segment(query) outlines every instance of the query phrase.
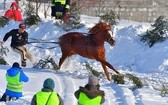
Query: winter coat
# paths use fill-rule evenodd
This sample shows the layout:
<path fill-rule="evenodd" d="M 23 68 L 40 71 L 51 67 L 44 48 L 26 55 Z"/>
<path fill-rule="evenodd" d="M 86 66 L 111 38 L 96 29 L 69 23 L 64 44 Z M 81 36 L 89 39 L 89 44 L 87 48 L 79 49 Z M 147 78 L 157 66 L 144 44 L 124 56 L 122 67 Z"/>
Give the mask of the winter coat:
<path fill-rule="evenodd" d="M 21 46 L 25 45 L 28 41 L 28 34 L 25 30 L 23 33 L 19 33 L 19 29 L 14 29 L 12 30 L 5 35 L 3 39 L 4 43 L 10 36 L 12 36 L 11 43 L 11 47 Z"/>
<path fill-rule="evenodd" d="M 52 3 L 51 12 L 51 16 L 56 16 L 56 12 L 60 12 L 64 14 L 63 15 L 67 12 L 69 11 L 70 7 L 70 0 L 53 0 Z"/>
<path fill-rule="evenodd" d="M 10 9 L 8 10 L 7 11 L 4 15 L 4 17 L 15 20 L 16 21 L 22 21 L 23 20 L 21 12 L 18 8 L 18 4 L 15 2 L 14 1 L 11 5 Z M 12 5 L 13 7 L 15 5 L 17 9 L 15 10 L 12 9 Z"/>
<path fill-rule="evenodd" d="M 99 87 L 101 86 L 97 85 L 91 85 L 87 84 L 85 87 L 81 87 L 80 85 L 79 90 L 76 91 L 74 95 L 75 95 L 75 97 L 79 100 L 80 93 L 85 93 L 85 94 L 89 99 L 93 99 L 97 97 L 97 96 L 101 96 L 101 99 L 100 104 L 104 103 L 105 99 L 104 96 L 104 94 L 105 96 L 104 91 L 99 90 Z"/>
<path fill-rule="evenodd" d="M 37 93 L 33 97 L 31 101 L 31 105 L 37 105 L 37 96 L 36 96 Z M 63 101 L 62 99 L 58 93 L 56 94 L 57 96 L 56 97 L 58 97 L 59 100 L 59 105 L 63 105 Z M 53 92 L 53 90 L 50 89 L 44 88 L 40 92 Z M 38 92 L 39 93 L 39 92 Z"/>
<path fill-rule="evenodd" d="M 24 73 L 21 69 L 14 67 L 13 67 L 8 70 L 7 71 L 6 77 L 7 75 L 8 77 L 7 78 L 13 77 L 18 75 L 20 72 L 19 81 L 17 81 L 17 83 L 20 82 L 27 82 L 29 79 Z M 20 92 L 16 91 L 10 90 L 7 88 L 5 92 L 6 95 L 12 97 L 16 97 L 17 98 L 22 97 L 22 91 L 18 91 Z M 8 78 L 7 81 L 8 83 Z"/>

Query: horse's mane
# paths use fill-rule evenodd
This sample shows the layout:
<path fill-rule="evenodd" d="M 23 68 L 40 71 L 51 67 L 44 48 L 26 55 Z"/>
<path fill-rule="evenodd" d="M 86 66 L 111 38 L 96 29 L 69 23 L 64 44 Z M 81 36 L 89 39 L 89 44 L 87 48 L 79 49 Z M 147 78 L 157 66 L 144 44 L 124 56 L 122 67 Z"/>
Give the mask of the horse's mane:
<path fill-rule="evenodd" d="M 89 33 L 94 34 L 95 34 L 99 31 L 100 27 L 102 29 L 106 29 L 106 28 L 108 25 L 107 24 L 103 22 L 98 22 L 100 23 L 97 23 L 94 27 L 89 30 Z"/>

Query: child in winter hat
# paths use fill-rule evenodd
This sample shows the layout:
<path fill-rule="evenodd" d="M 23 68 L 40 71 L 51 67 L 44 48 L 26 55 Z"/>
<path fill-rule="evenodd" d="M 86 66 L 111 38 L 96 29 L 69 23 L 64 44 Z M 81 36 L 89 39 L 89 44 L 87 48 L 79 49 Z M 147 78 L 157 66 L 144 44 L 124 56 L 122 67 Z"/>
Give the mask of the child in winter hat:
<path fill-rule="evenodd" d="M 44 81 L 43 86 L 43 88 L 45 88 L 49 89 L 54 90 L 55 84 L 53 80 L 54 79 L 48 78 Z"/>

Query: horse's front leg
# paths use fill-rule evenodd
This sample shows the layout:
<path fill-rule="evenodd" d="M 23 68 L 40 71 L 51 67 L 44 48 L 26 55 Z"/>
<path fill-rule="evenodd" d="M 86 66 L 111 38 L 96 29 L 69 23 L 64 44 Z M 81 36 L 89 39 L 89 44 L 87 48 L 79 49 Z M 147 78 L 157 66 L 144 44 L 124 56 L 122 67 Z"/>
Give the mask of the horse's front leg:
<path fill-rule="evenodd" d="M 104 70 L 106 76 L 109 81 L 111 81 L 111 79 L 109 75 L 108 71 L 106 67 L 106 64 L 105 66 L 102 62 L 101 64 Z"/>

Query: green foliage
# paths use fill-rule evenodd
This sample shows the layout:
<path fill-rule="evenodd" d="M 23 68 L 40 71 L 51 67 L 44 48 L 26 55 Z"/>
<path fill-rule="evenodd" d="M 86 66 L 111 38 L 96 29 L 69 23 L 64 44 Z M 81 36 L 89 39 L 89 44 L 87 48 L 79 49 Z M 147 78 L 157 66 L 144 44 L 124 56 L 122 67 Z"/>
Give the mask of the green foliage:
<path fill-rule="evenodd" d="M 134 89 L 138 88 L 142 88 L 143 86 L 143 84 L 141 80 L 137 77 L 131 74 L 128 74 L 128 73 L 124 76 L 129 78 L 129 80 L 133 81 L 134 85 L 135 85 Z"/>
<path fill-rule="evenodd" d="M 42 69 L 47 68 L 53 68 L 51 69 L 58 70 L 59 69 L 58 65 L 57 65 L 53 59 L 54 58 L 50 58 L 50 56 L 45 59 L 41 59 L 35 64 L 34 64 L 33 68 L 44 68 Z M 49 65 L 50 64 L 52 65 Z M 51 66 L 52 66 L 53 67 L 51 67 Z"/>
<path fill-rule="evenodd" d="M 151 24 L 152 28 L 151 30 L 147 30 L 146 34 L 142 35 L 141 37 L 141 41 L 146 43 L 150 46 L 148 47 L 152 47 L 155 43 L 160 42 L 166 41 L 165 40 L 168 36 L 168 19 L 164 19 L 166 18 L 164 16 L 160 16 L 158 19 L 157 18 L 155 22 L 152 26 Z"/>
<path fill-rule="evenodd" d="M 125 84 L 126 83 L 125 79 L 128 78 L 129 81 L 133 82 L 134 87 L 131 89 L 134 90 L 138 88 L 142 88 L 143 86 L 143 84 L 139 78 L 131 74 L 127 74 L 129 73 L 126 74 L 121 76 L 121 75 L 110 74 L 112 79 L 114 82 L 114 83 L 119 84 Z M 102 78 L 102 75 L 104 77 L 105 76 L 103 72 L 99 72 L 93 69 L 93 67 L 91 67 L 91 65 L 86 61 L 85 60 L 85 65 L 87 70 L 89 70 L 89 73 L 98 77 Z"/>
<path fill-rule="evenodd" d="M 10 19 L 8 19 L 3 16 L 1 16 L 0 19 L 0 27 L 3 27 L 8 24 L 9 20 Z"/>
<path fill-rule="evenodd" d="M 125 84 L 124 77 L 125 76 L 113 75 L 111 76 L 114 81 L 114 83 L 121 84 Z"/>
<path fill-rule="evenodd" d="M 0 64 L 3 65 L 7 65 L 7 62 L 5 60 L 4 55 L 7 56 L 7 52 L 9 52 L 9 49 L 7 47 L 3 47 L 1 44 L 0 49 Z"/>
<path fill-rule="evenodd" d="M 36 14 L 33 15 L 32 13 L 30 16 L 25 19 L 25 24 L 30 26 L 35 25 L 36 25 L 41 21 L 39 16 Z"/>
<path fill-rule="evenodd" d="M 116 18 L 117 20 L 117 16 L 115 12 L 111 10 L 112 11 L 108 12 L 105 14 L 101 16 L 100 17 L 100 21 L 104 21 L 112 25 L 116 25 L 117 23 Z"/>
<path fill-rule="evenodd" d="M 0 65 L 7 65 L 8 64 L 5 60 L 5 59 L 0 57 Z"/>
<path fill-rule="evenodd" d="M 129 73 L 126 74 L 122 76 L 118 75 L 113 75 L 115 74 L 111 75 L 111 76 L 114 81 L 114 83 L 121 84 L 125 84 L 126 83 L 126 79 L 127 77 L 129 81 L 133 82 L 134 87 L 133 85 L 132 90 L 134 90 L 138 88 L 142 88 L 143 86 L 143 84 L 139 78 L 131 74 L 127 74 Z"/>
<path fill-rule="evenodd" d="M 166 97 L 164 96 L 168 95 L 168 89 L 163 83 L 161 90 L 160 89 L 161 93 L 160 92 L 161 96 Z"/>
<path fill-rule="evenodd" d="M 93 76 L 99 77 L 102 73 L 103 72 L 99 72 L 93 69 L 93 67 L 91 67 L 89 63 L 86 61 L 85 62 L 86 66 L 85 64 L 87 70 L 89 70 L 90 74 L 95 75 Z"/>
<path fill-rule="evenodd" d="M 79 7 L 77 1 L 76 1 L 72 3 L 70 9 L 70 13 L 73 14 L 80 14 L 80 11 L 81 7 Z"/>
<path fill-rule="evenodd" d="M 25 13 L 26 17 L 25 22 L 25 24 L 29 26 L 36 25 L 41 21 L 40 16 L 39 18 L 38 14 L 35 13 L 35 8 L 29 3 L 27 6 Z"/>

